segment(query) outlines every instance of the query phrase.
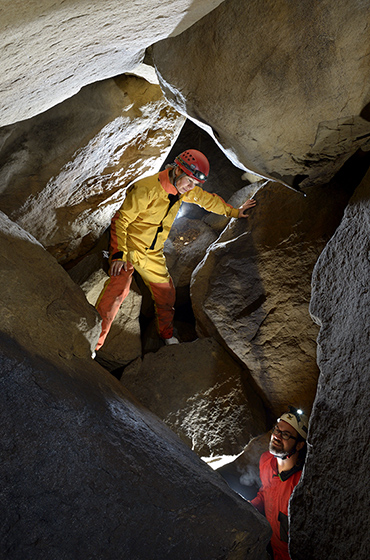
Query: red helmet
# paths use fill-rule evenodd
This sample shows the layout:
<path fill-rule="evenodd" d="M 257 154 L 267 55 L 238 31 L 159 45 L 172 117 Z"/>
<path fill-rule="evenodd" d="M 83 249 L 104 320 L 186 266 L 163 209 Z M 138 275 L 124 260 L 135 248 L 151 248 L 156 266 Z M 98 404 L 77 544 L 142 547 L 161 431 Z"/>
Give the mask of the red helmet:
<path fill-rule="evenodd" d="M 175 158 L 175 162 L 187 175 L 191 177 L 195 180 L 200 183 L 204 183 L 208 177 L 210 166 L 208 161 L 204 154 L 197 150 L 191 149 L 183 152 Z"/>

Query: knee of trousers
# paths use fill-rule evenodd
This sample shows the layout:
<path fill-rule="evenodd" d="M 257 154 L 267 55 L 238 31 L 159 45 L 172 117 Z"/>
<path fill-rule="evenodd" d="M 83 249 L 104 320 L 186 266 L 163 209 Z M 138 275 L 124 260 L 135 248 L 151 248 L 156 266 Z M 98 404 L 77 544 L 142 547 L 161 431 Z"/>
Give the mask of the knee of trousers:
<path fill-rule="evenodd" d="M 171 278 L 170 281 L 166 283 L 150 283 L 149 285 L 156 307 L 160 309 L 168 308 L 172 309 L 175 303 L 176 295 L 175 288 Z"/>

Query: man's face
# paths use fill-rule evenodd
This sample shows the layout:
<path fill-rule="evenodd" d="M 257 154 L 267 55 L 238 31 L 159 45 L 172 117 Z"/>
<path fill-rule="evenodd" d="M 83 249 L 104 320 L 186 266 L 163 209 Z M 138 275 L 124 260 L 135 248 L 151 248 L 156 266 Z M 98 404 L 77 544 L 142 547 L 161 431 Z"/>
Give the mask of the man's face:
<path fill-rule="evenodd" d="M 176 180 L 176 187 L 179 194 L 183 194 L 191 190 L 197 185 L 198 185 L 197 181 L 187 175 L 184 175 Z M 182 174 L 182 170 L 181 169 L 177 167 L 176 170 L 176 177 L 177 177 Z"/>
<path fill-rule="evenodd" d="M 270 441 L 269 448 L 270 453 L 279 458 L 284 459 L 288 456 L 290 452 L 294 449 L 297 444 L 297 440 L 293 438 L 298 438 L 298 433 L 291 425 L 281 419 L 276 425 L 279 430 L 285 434 L 289 434 L 291 437 L 288 439 L 283 439 L 281 433 L 276 434 L 272 433 Z"/>

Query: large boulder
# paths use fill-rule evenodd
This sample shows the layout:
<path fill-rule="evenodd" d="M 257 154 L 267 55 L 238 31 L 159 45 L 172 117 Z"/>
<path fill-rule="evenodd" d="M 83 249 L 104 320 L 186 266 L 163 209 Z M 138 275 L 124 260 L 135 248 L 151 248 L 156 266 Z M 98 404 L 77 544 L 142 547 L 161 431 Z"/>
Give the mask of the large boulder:
<path fill-rule="evenodd" d="M 226 484 L 152 414 L 132 398 L 119 382 L 90 357 L 100 331 L 100 321 L 97 313 L 87 301 L 83 292 L 49 253 L 30 235 L 0 213 L 1 280 L 0 345 L 0 421 L 2 428 L 2 444 L 0 513 L 2 521 L 0 532 L 0 557 L 12 560 L 39 560 L 135 558 L 139 560 L 187 559 L 192 558 L 211 560 L 222 556 L 237 560 L 248 555 L 256 560 L 263 558 L 270 531 L 267 524 L 250 505 L 228 490 Z"/>
<path fill-rule="evenodd" d="M 317 394 L 310 420 L 308 453 L 302 481 L 295 491 L 291 504 L 291 553 L 293 560 L 310 560 L 325 558 L 367 560 L 370 548 L 367 503 L 367 474 L 370 457 L 369 438 L 367 434 L 367 418 L 370 411 L 368 390 L 370 333 L 369 324 L 370 297 L 369 292 L 370 262 L 369 256 L 370 173 L 368 173 L 350 201 L 340 225 L 318 260 L 313 275 L 313 287 L 310 311 L 320 327 L 318 342 L 318 361 L 320 372 Z"/>
<path fill-rule="evenodd" d="M 91 360 L 75 359 L 58 367 L 47 361 L 31 355 L 12 340 L 0 333 L 0 420 L 2 429 L 2 460 L 0 466 L 1 487 L 0 512 L 2 521 L 0 532 L 0 557 L 9 560 L 86 560 L 116 560 L 121 559 L 150 560 L 212 560 L 216 558 L 266 560 L 265 548 L 271 534 L 268 523 L 253 507 L 230 490 L 224 481 L 206 465 L 151 413 L 133 401 L 116 379 Z"/>
<path fill-rule="evenodd" d="M 1 182 L 0 209 L 33 235 L 61 262 L 66 262 L 87 252 L 96 242 L 110 223 L 111 217 L 124 201 L 127 184 L 140 176 L 158 171 L 162 162 L 166 157 L 184 122 L 184 118 L 169 106 L 158 85 L 149 84 L 146 80 L 132 76 L 123 76 L 86 87 L 72 98 L 42 114 L 29 120 L 0 129 L 0 178 Z"/>
<path fill-rule="evenodd" d="M 159 40 L 182 32 L 218 5 L 223 0 L 173 0 L 169 3 L 161 0 L 143 0 L 124 2 L 108 0 L 94 2 L 93 6 L 84 2 L 57 0 L 52 2 L 43 0 L 33 3 L 6 0 L 2 2 L 0 50 L 0 126 L 27 119 L 46 110 L 77 93 L 83 86 L 133 70 L 143 60 L 146 47 Z"/>
<path fill-rule="evenodd" d="M 0 276 L 2 289 L 0 293 L 1 308 L 0 315 L 0 331 L 14 338 L 26 349 L 34 355 L 42 356 L 52 362 L 59 363 L 71 360 L 75 357 L 89 359 L 96 345 L 100 330 L 100 317 L 93 307 L 87 302 L 83 292 L 49 253 L 30 235 L 13 222 L 4 214 L 0 212 Z"/>
<path fill-rule="evenodd" d="M 294 187 L 326 182 L 360 145 L 369 148 L 370 128 L 370 94 L 368 86 L 370 43 L 369 39 L 370 13 L 367 2 L 347 0 L 314 0 L 310 2 L 254 1 L 227 0 L 181 35 L 164 40 L 154 45 L 153 55 L 163 91 L 176 107 L 210 132 L 233 161 L 244 168 Z"/>
<path fill-rule="evenodd" d="M 266 417 L 261 400 L 252 386 L 247 374 L 214 339 L 200 339 L 192 342 L 164 347 L 154 354 L 146 354 L 143 359 L 125 368 L 121 378 L 121 383 L 134 394 L 136 398 L 146 406 L 174 430 L 198 455 L 206 457 L 223 454 L 234 455 L 240 452 L 253 436 L 263 433 L 266 428 Z"/>
<path fill-rule="evenodd" d="M 207 252 L 206 256 L 193 273 L 191 288 L 191 297 L 199 335 L 214 337 L 242 361 L 248 369 L 277 417 L 291 403 L 298 405 L 309 411 L 315 395 L 318 372 L 316 361 L 316 338 L 319 330 L 309 315 L 310 281 L 313 268 L 319 255 L 340 221 L 346 203 L 351 192 L 347 185 L 341 187 L 337 184 L 328 185 L 324 188 L 313 187 L 306 198 L 280 185 L 270 183 L 259 189 L 256 195 L 257 205 L 249 214 L 249 219 L 233 220 Z"/>

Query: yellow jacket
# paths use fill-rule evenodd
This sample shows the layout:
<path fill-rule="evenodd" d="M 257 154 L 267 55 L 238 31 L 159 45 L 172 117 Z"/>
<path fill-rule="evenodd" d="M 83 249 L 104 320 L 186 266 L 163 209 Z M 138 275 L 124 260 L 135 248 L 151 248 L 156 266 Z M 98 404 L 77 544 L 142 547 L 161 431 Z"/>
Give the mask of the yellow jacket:
<path fill-rule="evenodd" d="M 112 220 L 111 233 L 111 240 L 114 253 L 111 257 L 115 260 L 129 261 L 138 259 L 137 253 L 144 253 L 149 249 L 155 250 L 162 249 L 182 202 L 194 203 L 211 212 L 231 217 L 238 217 L 238 210 L 225 202 L 222 198 L 215 194 L 207 192 L 196 186 L 185 194 L 179 195 L 176 189 L 169 180 L 169 170 L 167 169 L 155 175 L 137 181 L 129 188 L 124 202 Z M 131 253 L 135 253 L 136 258 L 130 257 Z M 169 208 L 171 201 L 173 205 Z"/>

